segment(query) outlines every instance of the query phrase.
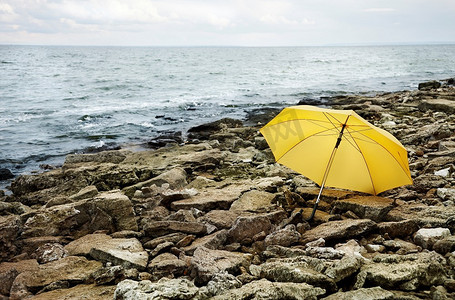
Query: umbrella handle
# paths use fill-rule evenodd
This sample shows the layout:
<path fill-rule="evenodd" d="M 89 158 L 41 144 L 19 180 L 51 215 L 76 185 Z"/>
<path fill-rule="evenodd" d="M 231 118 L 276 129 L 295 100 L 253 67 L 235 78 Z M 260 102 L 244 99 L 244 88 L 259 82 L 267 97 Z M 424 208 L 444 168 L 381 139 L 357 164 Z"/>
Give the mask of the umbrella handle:
<path fill-rule="evenodd" d="M 311 221 L 314 217 L 316 210 L 318 206 L 318 202 L 319 203 L 323 188 L 324 188 L 324 182 L 321 187 L 316 201 L 311 214 L 309 218 L 305 220 L 308 222 Z"/>

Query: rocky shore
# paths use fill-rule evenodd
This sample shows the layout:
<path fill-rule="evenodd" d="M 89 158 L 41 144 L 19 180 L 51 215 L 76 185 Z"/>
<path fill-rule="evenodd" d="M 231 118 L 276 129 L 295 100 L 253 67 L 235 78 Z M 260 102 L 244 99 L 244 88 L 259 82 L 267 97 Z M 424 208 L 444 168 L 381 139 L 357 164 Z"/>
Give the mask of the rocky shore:
<path fill-rule="evenodd" d="M 63 167 L 40 174 L 19 176 L 11 183 L 12 196 L 0 192 L 0 299 L 338 299 L 455 299 L 455 88 L 451 80 L 421 84 L 419 90 L 382 94 L 373 97 L 359 96 L 343 96 L 330 99 L 327 105 L 339 109 L 353 109 L 363 117 L 397 137 L 408 150 L 410 167 L 414 184 L 394 189 L 375 196 L 337 189 L 326 189 L 313 222 L 306 223 L 319 189 L 313 182 L 276 163 L 265 141 L 257 131 L 278 111 L 259 112 L 243 123 L 239 120 L 225 119 L 190 129 L 185 143 L 178 134 L 151 141 L 155 149 L 138 152 L 119 150 L 80 155 L 68 155 Z"/>

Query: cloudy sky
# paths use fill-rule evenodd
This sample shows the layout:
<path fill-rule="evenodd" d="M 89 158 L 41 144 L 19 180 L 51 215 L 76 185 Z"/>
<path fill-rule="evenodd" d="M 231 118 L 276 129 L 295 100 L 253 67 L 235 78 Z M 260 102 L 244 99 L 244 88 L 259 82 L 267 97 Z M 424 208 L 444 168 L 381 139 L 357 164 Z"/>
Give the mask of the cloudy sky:
<path fill-rule="evenodd" d="M 209 45 L 230 46 L 292 46 L 348 44 L 419 43 L 455 43 L 455 0 L 0 0 L 0 44 L 92 45 L 171 46 L 205 46 Z"/>

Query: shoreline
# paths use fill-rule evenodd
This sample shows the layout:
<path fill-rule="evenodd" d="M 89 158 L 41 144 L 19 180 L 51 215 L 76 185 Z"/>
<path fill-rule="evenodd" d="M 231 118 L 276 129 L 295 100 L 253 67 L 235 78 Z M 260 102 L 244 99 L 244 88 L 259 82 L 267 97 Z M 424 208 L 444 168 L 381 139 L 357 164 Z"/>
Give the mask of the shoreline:
<path fill-rule="evenodd" d="M 353 109 L 362 117 L 393 134 L 408 149 L 410 168 L 414 184 L 387 191 L 375 196 L 339 189 L 325 189 L 314 220 L 307 222 L 319 189 L 312 181 L 276 163 L 267 144 L 257 130 L 262 126 L 245 126 L 240 120 L 224 119 L 192 128 L 187 141 L 145 151 L 114 150 L 90 154 L 68 155 L 62 167 L 39 174 L 19 176 L 12 184 L 13 195 L 0 195 L 0 294 L 11 299 L 33 296 L 37 299 L 60 299 L 83 295 L 95 299 L 138 299 L 152 296 L 193 299 L 237 299 L 252 298 L 259 292 L 273 299 L 338 299 L 369 296 L 375 299 L 423 299 L 439 297 L 450 299 L 455 296 L 455 86 L 435 88 L 431 85 L 420 90 L 381 94 L 374 97 L 344 96 L 333 99 L 332 108 Z"/>

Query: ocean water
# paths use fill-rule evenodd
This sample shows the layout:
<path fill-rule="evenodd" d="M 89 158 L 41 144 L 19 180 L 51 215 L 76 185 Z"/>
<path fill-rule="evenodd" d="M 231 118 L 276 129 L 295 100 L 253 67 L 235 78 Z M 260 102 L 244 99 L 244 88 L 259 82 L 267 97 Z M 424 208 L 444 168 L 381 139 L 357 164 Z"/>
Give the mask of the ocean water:
<path fill-rule="evenodd" d="M 247 112 L 255 108 L 293 105 L 304 99 L 318 100 L 322 97 L 344 94 L 373 93 L 413 89 L 422 81 L 455 77 L 455 45 L 335 47 L 248 48 L 238 47 L 191 47 L 185 48 L 143 47 L 69 47 L 47 46 L 4 46 L 0 47 L 0 168 L 7 168 L 17 175 L 38 170 L 40 164 L 61 165 L 66 154 L 81 153 L 92 148 L 120 146 L 124 147 L 143 143 L 165 131 L 185 131 L 192 126 L 226 117 L 243 118 Z"/>

